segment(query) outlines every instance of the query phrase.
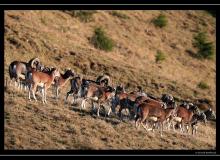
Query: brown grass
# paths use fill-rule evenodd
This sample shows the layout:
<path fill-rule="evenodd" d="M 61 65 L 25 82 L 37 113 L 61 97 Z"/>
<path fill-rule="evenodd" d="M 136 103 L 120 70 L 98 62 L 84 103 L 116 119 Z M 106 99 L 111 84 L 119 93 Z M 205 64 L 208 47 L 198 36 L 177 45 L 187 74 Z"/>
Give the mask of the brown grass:
<path fill-rule="evenodd" d="M 213 108 L 215 108 L 216 100 L 216 69 L 215 60 L 199 60 L 192 57 L 186 50 L 196 51 L 192 45 L 193 38 L 197 31 L 201 30 L 205 30 L 208 34 L 210 41 L 216 41 L 216 36 L 215 31 L 216 27 L 214 18 L 203 11 L 116 11 L 129 17 L 129 19 L 119 18 L 111 15 L 111 11 L 98 11 L 94 14 L 91 22 L 84 23 L 77 19 L 61 11 L 5 11 L 5 51 L 4 55 L 5 69 L 5 78 L 8 77 L 8 65 L 14 60 L 18 60 L 27 61 L 34 56 L 38 56 L 45 65 L 52 66 L 58 66 L 60 70 L 70 67 L 89 78 L 93 79 L 103 72 L 109 72 L 115 83 L 131 83 L 131 91 L 138 85 L 142 85 L 145 90 L 159 97 L 163 93 L 170 93 L 179 98 L 192 100 L 200 98 L 206 98 L 210 100 Z M 177 133 L 167 132 L 163 138 L 159 138 L 159 133 L 146 133 L 144 130 L 136 131 L 133 123 L 119 123 L 117 119 L 109 118 L 108 121 L 91 117 L 90 112 L 86 112 L 82 115 L 76 108 L 73 112 L 72 107 L 64 105 L 63 98 L 64 95 L 70 86 L 66 86 L 62 94 L 62 101 L 53 103 L 51 98 L 48 100 L 50 104 L 42 107 L 41 102 L 28 102 L 26 99 L 28 95 L 8 87 L 5 93 L 5 149 L 12 149 L 129 149 L 215 149 L 215 125 L 201 126 L 199 134 L 201 136 L 195 138 Z M 90 43 L 89 39 L 92 37 L 94 28 L 98 26 L 103 27 L 108 35 L 116 42 L 116 47 L 110 52 L 106 52 L 95 48 Z M 162 13 L 169 19 L 169 23 L 165 28 L 161 29 L 156 28 L 150 21 Z M 166 53 L 166 60 L 158 64 L 155 63 L 155 56 L 158 49 Z M 197 84 L 204 80 L 210 88 L 204 90 L 198 88 Z M 164 84 L 164 88 L 154 86 Z"/>
<path fill-rule="evenodd" d="M 124 122 L 120 122 L 117 118 L 111 117 L 106 119 L 102 118 L 97 118 L 95 114 L 91 115 L 91 109 L 88 104 L 86 111 L 80 112 L 79 107 L 75 106 L 65 105 L 64 101 L 52 102 L 53 99 L 50 93 L 48 98 L 49 104 L 43 106 L 38 96 L 38 102 L 29 102 L 27 99 L 27 93 L 22 93 L 9 87 L 5 93 L 6 98 L 5 103 L 5 128 L 5 149 L 83 149 L 159 149 L 205 149 L 215 149 L 216 137 L 216 128 L 215 123 L 211 122 L 206 126 L 201 125 L 200 124 L 197 137 L 170 131 L 165 131 L 163 137 L 161 138 L 159 133 L 156 129 L 155 133 L 147 132 L 142 128 L 140 130 L 136 130 L 134 123 L 126 120 Z M 13 92 L 17 97 L 13 98 Z"/>

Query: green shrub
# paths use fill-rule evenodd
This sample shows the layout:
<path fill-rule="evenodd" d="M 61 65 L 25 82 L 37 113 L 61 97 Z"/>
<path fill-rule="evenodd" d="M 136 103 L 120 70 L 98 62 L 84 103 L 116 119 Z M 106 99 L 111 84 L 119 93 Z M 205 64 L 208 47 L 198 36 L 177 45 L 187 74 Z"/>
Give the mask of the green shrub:
<path fill-rule="evenodd" d="M 161 61 L 165 60 L 165 54 L 162 52 L 158 50 L 156 56 L 155 55 L 156 61 L 157 64 L 160 60 Z"/>
<path fill-rule="evenodd" d="M 153 20 L 154 25 L 157 27 L 163 28 L 164 27 L 167 25 L 168 21 L 165 15 L 160 14 L 157 18 Z"/>
<path fill-rule="evenodd" d="M 91 37 L 91 42 L 96 48 L 101 49 L 107 51 L 112 51 L 114 46 L 114 43 L 112 39 L 108 37 L 102 28 L 99 27 L 94 30 L 94 34 L 92 38 Z"/>
<path fill-rule="evenodd" d="M 202 89 L 208 89 L 209 87 L 205 82 L 201 81 L 197 86 Z"/>
<path fill-rule="evenodd" d="M 206 10 L 206 12 L 207 12 L 213 16 L 214 17 L 216 17 L 216 10 Z"/>
<path fill-rule="evenodd" d="M 194 38 L 194 46 L 199 47 L 207 41 L 207 38 L 205 33 L 203 32 L 199 32 Z"/>
<path fill-rule="evenodd" d="M 129 19 L 130 18 L 126 15 L 122 13 L 115 11 L 113 11 L 112 10 L 111 15 L 115 16 L 119 18 L 125 19 Z"/>
<path fill-rule="evenodd" d="M 207 37 L 205 33 L 203 32 L 201 32 L 197 34 L 194 38 L 193 46 L 194 45 L 197 49 L 198 47 L 197 58 L 211 59 L 213 57 L 214 53 L 214 47 L 212 42 L 208 42 L 207 39 Z"/>
<path fill-rule="evenodd" d="M 76 17 L 80 19 L 80 21 L 85 22 L 90 22 L 92 20 L 94 12 L 95 14 L 96 12 L 97 11 L 89 10 L 65 10 L 65 12 L 70 14 L 71 16 Z"/>

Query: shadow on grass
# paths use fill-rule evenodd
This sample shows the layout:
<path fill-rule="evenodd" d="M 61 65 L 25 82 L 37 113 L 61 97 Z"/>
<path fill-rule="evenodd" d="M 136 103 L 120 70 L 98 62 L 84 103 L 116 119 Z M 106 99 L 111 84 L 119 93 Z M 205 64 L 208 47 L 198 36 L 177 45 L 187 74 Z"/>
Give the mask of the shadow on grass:
<path fill-rule="evenodd" d="M 72 110 L 79 113 L 79 115 L 83 117 L 86 116 L 91 116 L 91 118 L 95 119 L 99 119 L 103 120 L 108 123 L 111 123 L 112 125 L 116 125 L 120 123 L 120 119 L 119 121 L 118 117 L 110 116 L 108 117 L 107 115 L 105 118 L 105 114 L 102 112 L 100 112 L 100 116 L 98 117 L 96 113 L 97 113 L 96 111 L 92 110 L 88 110 L 80 109 L 80 107 L 79 107 L 73 106 L 75 107 L 71 107 L 71 111 Z"/>
<path fill-rule="evenodd" d="M 200 59 L 199 58 L 199 57 L 196 53 L 189 49 L 185 50 L 185 52 L 190 56 L 194 58 Z"/>

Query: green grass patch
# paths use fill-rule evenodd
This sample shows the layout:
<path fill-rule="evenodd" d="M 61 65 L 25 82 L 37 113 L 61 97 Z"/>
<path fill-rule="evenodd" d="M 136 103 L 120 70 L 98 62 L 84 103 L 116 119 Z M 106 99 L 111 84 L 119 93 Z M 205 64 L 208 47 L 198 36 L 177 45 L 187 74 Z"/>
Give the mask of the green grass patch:
<path fill-rule="evenodd" d="M 164 28 L 166 25 L 167 27 L 168 21 L 165 15 L 160 14 L 158 17 L 153 20 L 154 25 L 157 27 Z"/>
<path fill-rule="evenodd" d="M 160 62 L 161 61 L 165 60 L 165 58 L 166 58 L 164 53 L 162 51 L 158 50 L 156 55 L 155 58 L 156 63 Z"/>
<path fill-rule="evenodd" d="M 76 17 L 80 19 L 80 21 L 85 22 L 89 22 L 93 20 L 93 14 L 97 12 L 93 10 L 66 10 L 63 12 L 65 12 L 69 14 L 74 17 Z"/>
<path fill-rule="evenodd" d="M 209 89 L 209 88 L 208 84 L 202 81 L 197 85 L 200 89 Z"/>
<path fill-rule="evenodd" d="M 107 51 L 112 51 L 114 47 L 114 43 L 112 39 L 107 36 L 104 30 L 100 27 L 96 28 L 95 28 L 93 37 L 91 38 L 91 42 L 96 48 Z"/>
<path fill-rule="evenodd" d="M 216 17 L 216 10 L 206 10 L 206 12 L 207 12 L 214 17 Z"/>
<path fill-rule="evenodd" d="M 129 17 L 125 14 L 121 13 L 117 11 L 114 11 L 110 12 L 110 14 L 119 18 L 125 19 L 129 19 Z"/>
<path fill-rule="evenodd" d="M 207 36 L 205 32 L 199 32 L 194 38 L 193 46 L 197 48 L 198 50 L 197 54 L 197 58 L 204 59 L 209 59 L 213 58 L 214 52 L 214 46 L 212 42 L 210 42 L 207 40 Z"/>

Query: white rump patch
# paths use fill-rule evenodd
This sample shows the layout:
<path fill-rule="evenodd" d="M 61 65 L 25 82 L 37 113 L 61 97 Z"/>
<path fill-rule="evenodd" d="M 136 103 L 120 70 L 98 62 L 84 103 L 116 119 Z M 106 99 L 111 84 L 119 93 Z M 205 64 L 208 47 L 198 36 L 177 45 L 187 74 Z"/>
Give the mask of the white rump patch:
<path fill-rule="evenodd" d="M 96 97 L 91 97 L 92 100 L 97 101 L 98 99 L 97 95 Z"/>
<path fill-rule="evenodd" d="M 38 83 L 38 86 L 43 88 L 44 87 L 44 83 Z"/>
<path fill-rule="evenodd" d="M 25 80 L 25 75 L 21 74 L 19 74 L 19 77 L 24 80 Z"/>
<path fill-rule="evenodd" d="M 155 122 L 159 119 L 157 117 L 153 116 L 152 116 L 148 118 L 150 120 Z"/>
<path fill-rule="evenodd" d="M 177 122 L 181 122 L 182 118 L 180 117 L 173 117 L 173 120 Z"/>

